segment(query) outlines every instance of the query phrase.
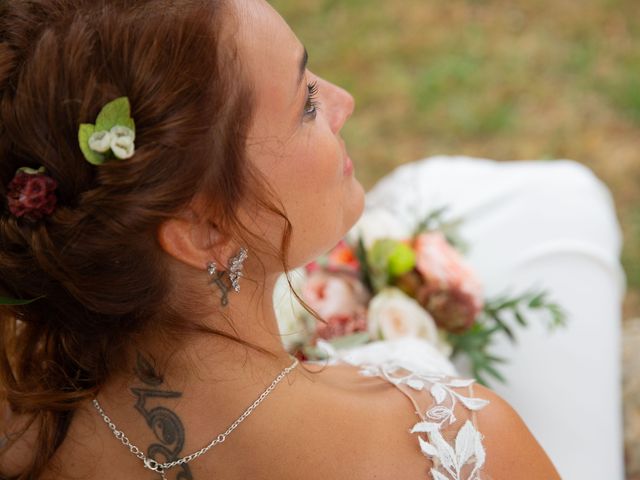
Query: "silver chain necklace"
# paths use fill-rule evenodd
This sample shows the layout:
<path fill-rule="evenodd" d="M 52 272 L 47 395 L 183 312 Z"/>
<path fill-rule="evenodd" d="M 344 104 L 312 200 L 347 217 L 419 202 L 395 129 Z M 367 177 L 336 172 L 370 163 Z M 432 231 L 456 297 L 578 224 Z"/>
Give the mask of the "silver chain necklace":
<path fill-rule="evenodd" d="M 287 367 L 276 377 L 272 383 L 245 411 L 225 432 L 220 434 L 206 446 L 195 452 L 174 461 L 163 463 L 158 462 L 152 458 L 148 458 L 140 448 L 130 442 L 128 438 L 112 421 L 106 414 L 96 398 L 93 401 L 93 405 L 112 432 L 115 437 L 133 454 L 143 462 L 144 467 L 159 474 L 163 480 L 166 480 L 166 471 L 170 468 L 191 462 L 205 453 L 214 446 L 225 441 L 226 437 L 253 411 L 286 375 L 298 365 L 299 361 L 296 357 L 293 363 Z"/>

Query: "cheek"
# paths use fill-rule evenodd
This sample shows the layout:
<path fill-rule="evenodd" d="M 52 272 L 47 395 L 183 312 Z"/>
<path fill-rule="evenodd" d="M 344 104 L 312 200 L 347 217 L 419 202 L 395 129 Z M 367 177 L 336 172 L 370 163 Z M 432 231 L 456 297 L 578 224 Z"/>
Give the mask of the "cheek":
<path fill-rule="evenodd" d="M 285 209 L 293 230 L 290 247 L 290 267 L 294 268 L 305 264 L 332 248 L 339 241 L 358 218 L 362 210 L 364 193 L 361 186 L 353 177 L 344 175 L 344 153 L 340 142 L 329 130 L 325 124 L 311 126 L 308 134 L 288 144 L 286 150 L 273 148 L 267 155 L 263 149 L 261 157 L 254 157 L 261 172 L 272 187 Z M 283 224 L 272 217 L 259 220 L 254 216 L 253 220 L 263 225 L 262 237 L 268 240 L 274 247 L 279 248 Z"/>
<path fill-rule="evenodd" d="M 312 152 L 308 152 L 290 172 L 285 205 L 294 229 L 291 247 L 292 263 L 303 264 L 314 259 L 334 246 L 358 218 L 362 211 L 364 194 L 361 185 L 352 177 L 345 177 L 343 170 L 343 159 L 341 145 L 335 141 L 322 144 L 317 142 L 317 148 Z"/>
<path fill-rule="evenodd" d="M 281 185 L 280 190 L 287 195 L 295 195 L 298 200 L 314 198 L 320 208 L 323 203 L 331 202 L 343 187 L 345 179 L 343 172 L 344 160 L 340 144 L 330 132 L 326 132 L 324 128 L 318 127 L 290 150 L 287 158 L 278 164 L 277 180 Z"/>

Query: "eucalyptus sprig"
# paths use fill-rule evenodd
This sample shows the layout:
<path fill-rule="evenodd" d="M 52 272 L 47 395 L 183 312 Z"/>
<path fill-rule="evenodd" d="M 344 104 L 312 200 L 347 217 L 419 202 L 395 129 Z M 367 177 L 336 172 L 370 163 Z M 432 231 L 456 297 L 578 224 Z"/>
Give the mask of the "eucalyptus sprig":
<path fill-rule="evenodd" d="M 483 385 L 488 385 L 488 376 L 506 384 L 504 376 L 497 369 L 499 364 L 507 363 L 505 359 L 489 354 L 494 334 L 504 334 L 513 344 L 517 343 L 517 339 L 513 331 L 512 322 L 522 327 L 527 327 L 531 323 L 526 314 L 534 312 L 547 312 L 548 323 L 547 327 L 550 332 L 567 325 L 567 315 L 563 308 L 558 304 L 549 300 L 549 292 L 541 291 L 528 291 L 522 294 L 512 297 L 505 295 L 486 301 L 481 319 L 474 324 L 472 328 L 460 334 L 448 333 L 448 339 L 453 348 L 452 357 L 460 356 L 466 356 L 470 362 L 473 375 Z"/>
<path fill-rule="evenodd" d="M 443 206 L 430 211 L 418 224 L 415 228 L 412 236 L 415 237 L 422 233 L 432 232 L 437 231 L 443 234 L 448 242 L 455 248 L 463 254 L 467 252 L 469 248 L 467 243 L 460 236 L 458 230 L 463 222 L 462 218 L 449 220 L 445 219 L 445 215 L 451 209 L 447 206 Z"/>

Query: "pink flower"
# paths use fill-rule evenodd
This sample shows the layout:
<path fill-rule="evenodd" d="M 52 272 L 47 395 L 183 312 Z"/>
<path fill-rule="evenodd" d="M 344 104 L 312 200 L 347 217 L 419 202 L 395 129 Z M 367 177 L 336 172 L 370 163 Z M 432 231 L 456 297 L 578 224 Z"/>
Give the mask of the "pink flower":
<path fill-rule="evenodd" d="M 319 338 L 327 340 L 359 332 L 367 332 L 367 317 L 363 308 L 351 315 L 335 315 L 327 319 L 327 324 L 318 322 L 315 334 L 314 343 Z"/>
<path fill-rule="evenodd" d="M 368 300 L 368 294 L 365 288 L 356 277 L 349 274 L 336 272 L 331 273 L 320 270 L 315 270 L 308 273 L 308 277 L 302 289 L 302 296 L 306 303 L 325 320 L 335 317 L 350 317 L 364 309 Z"/>
<path fill-rule="evenodd" d="M 415 248 L 417 256 L 416 268 L 423 278 L 426 284 L 417 291 L 417 299 L 433 316 L 438 326 L 452 332 L 460 332 L 470 328 L 483 308 L 483 295 L 481 283 L 476 275 L 459 253 L 447 241 L 444 235 L 439 232 L 431 232 L 418 235 L 415 242 Z"/>
<path fill-rule="evenodd" d="M 319 270 L 322 270 L 322 267 L 319 262 L 314 260 L 306 265 L 304 266 L 306 273 L 310 274 Z"/>

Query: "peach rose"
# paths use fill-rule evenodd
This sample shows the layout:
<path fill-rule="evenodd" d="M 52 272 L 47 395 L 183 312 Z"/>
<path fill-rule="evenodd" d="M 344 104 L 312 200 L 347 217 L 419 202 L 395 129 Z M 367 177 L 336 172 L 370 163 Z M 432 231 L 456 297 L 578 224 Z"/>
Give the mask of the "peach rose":
<path fill-rule="evenodd" d="M 459 332 L 471 327 L 483 308 L 483 295 L 481 283 L 475 273 L 468 265 L 459 252 L 448 243 L 444 235 L 440 232 L 431 232 L 418 235 L 415 241 L 415 248 L 417 257 L 416 268 L 424 280 L 424 286 L 419 289 L 416 296 L 419 302 L 432 314 L 438 326 L 452 332 Z"/>

